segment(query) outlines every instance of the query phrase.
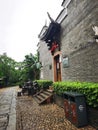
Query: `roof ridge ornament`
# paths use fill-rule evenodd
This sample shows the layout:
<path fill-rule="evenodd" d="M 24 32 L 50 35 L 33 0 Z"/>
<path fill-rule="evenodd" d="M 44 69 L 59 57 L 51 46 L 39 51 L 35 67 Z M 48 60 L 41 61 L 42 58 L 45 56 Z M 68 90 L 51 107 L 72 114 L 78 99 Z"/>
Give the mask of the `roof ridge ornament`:
<path fill-rule="evenodd" d="M 54 22 L 53 17 L 52 19 L 49 13 L 50 12 L 47 12 L 47 14 L 51 22 Z"/>

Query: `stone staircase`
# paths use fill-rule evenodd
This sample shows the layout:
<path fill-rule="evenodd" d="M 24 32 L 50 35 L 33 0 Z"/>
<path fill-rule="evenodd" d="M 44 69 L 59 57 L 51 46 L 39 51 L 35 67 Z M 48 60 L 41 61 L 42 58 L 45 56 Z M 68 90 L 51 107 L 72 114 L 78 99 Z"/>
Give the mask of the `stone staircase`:
<path fill-rule="evenodd" d="M 46 103 L 48 103 L 52 102 L 53 98 L 53 91 L 48 89 L 47 90 L 43 90 L 39 92 L 33 96 L 34 100 L 39 104 Z"/>

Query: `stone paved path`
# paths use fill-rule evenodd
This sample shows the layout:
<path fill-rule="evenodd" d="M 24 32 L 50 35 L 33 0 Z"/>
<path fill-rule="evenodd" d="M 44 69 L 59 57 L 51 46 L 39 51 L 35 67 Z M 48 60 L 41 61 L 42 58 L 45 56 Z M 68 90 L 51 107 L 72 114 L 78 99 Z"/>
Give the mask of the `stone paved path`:
<path fill-rule="evenodd" d="M 0 130 L 16 130 L 16 88 L 18 87 L 12 87 L 10 88 L 4 88 L 0 89 Z"/>
<path fill-rule="evenodd" d="M 17 97 L 17 105 L 16 109 L 17 117 L 17 124 L 16 126 L 17 130 L 94 130 L 96 129 L 90 126 L 88 126 L 81 128 L 77 128 L 73 125 L 65 118 L 64 113 L 64 109 L 60 107 L 55 104 L 50 104 L 38 105 L 35 100 L 34 101 L 32 97 L 24 96 L 19 96 L 21 97 Z"/>
<path fill-rule="evenodd" d="M 93 127 L 89 126 L 84 127 L 79 129 L 80 128 L 77 128 L 73 125 L 67 120 L 66 119 L 64 115 L 64 111 L 63 108 L 58 107 L 56 104 L 50 104 L 42 105 L 38 105 L 32 97 L 24 96 L 17 97 L 16 93 L 17 87 L 10 87 L 12 88 L 0 89 L 0 130 L 95 130 Z M 17 102 L 16 100 L 17 98 Z"/>

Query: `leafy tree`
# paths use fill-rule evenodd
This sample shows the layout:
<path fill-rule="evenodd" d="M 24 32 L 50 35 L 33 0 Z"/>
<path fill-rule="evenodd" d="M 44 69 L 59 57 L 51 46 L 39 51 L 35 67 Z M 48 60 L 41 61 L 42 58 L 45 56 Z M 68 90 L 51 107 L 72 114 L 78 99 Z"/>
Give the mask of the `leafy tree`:
<path fill-rule="evenodd" d="M 18 74 L 19 73 L 16 68 L 16 61 L 12 59 L 9 57 L 4 53 L 3 55 L 0 55 L 0 78 L 4 79 L 3 80 L 3 85 L 7 86 L 8 85 L 14 84 L 14 83 L 18 82 L 19 77 Z"/>
<path fill-rule="evenodd" d="M 37 55 L 32 55 L 30 52 L 30 54 L 25 56 L 25 59 L 22 64 L 21 71 L 21 79 L 25 81 L 29 79 L 32 80 L 39 79 L 40 68 L 38 68 L 37 64 L 38 66 L 38 55 L 36 54 Z"/>
<path fill-rule="evenodd" d="M 10 85 L 15 85 L 17 83 L 27 81 L 28 79 L 32 80 L 39 79 L 40 67 L 40 66 L 38 67 L 39 62 L 38 61 L 38 54 L 34 55 L 33 56 L 30 52 L 30 54 L 25 56 L 25 58 L 23 62 L 17 62 L 11 58 L 6 55 L 7 54 L 0 55 L 0 80 L 4 79 L 3 80 L 3 85 L 7 86 Z"/>

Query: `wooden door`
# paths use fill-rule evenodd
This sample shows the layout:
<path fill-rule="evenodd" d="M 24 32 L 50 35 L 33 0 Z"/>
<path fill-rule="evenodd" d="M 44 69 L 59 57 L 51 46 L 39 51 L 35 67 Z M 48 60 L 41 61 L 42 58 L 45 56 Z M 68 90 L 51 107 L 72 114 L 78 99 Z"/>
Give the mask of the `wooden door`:
<path fill-rule="evenodd" d="M 53 61 L 54 59 L 54 81 L 56 82 L 57 81 L 61 81 L 61 66 L 60 59 L 60 55 L 59 54 L 55 56 L 54 57 Z"/>

